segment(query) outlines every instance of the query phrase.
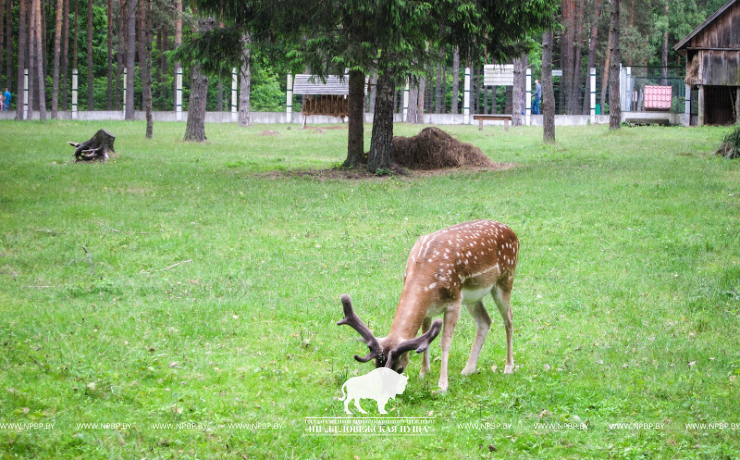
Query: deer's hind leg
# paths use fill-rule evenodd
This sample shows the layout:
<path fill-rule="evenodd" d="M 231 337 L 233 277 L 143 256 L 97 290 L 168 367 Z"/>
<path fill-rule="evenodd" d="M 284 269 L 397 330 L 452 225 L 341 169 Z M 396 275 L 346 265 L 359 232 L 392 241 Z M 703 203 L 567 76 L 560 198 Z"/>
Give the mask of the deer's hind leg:
<path fill-rule="evenodd" d="M 492 295 L 502 317 L 506 334 L 506 363 L 504 373 L 508 374 L 513 373 L 514 366 L 513 355 L 513 323 L 511 306 L 510 302 L 513 277 L 500 283 L 495 285 L 492 291 Z"/>
<path fill-rule="evenodd" d="M 468 304 L 466 307 L 473 318 L 476 325 L 476 334 L 474 343 L 467 363 L 461 374 L 465 375 L 469 375 L 475 372 L 480 353 L 490 327 L 492 321 L 487 311 L 484 306 L 482 301 L 479 301 L 474 304 Z"/>

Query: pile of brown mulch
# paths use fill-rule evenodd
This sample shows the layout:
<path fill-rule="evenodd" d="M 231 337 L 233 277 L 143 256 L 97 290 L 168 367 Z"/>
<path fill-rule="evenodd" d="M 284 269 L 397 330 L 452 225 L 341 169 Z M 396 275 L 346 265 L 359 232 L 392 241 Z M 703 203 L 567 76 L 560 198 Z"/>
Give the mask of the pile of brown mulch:
<path fill-rule="evenodd" d="M 393 137 L 393 159 L 396 164 L 414 170 L 430 170 L 450 168 L 457 168 L 465 166 L 483 168 L 488 167 L 493 168 L 497 165 L 479 149 L 471 144 L 461 142 L 443 131 L 435 127 L 424 128 L 418 135 L 409 138 L 400 136 Z"/>

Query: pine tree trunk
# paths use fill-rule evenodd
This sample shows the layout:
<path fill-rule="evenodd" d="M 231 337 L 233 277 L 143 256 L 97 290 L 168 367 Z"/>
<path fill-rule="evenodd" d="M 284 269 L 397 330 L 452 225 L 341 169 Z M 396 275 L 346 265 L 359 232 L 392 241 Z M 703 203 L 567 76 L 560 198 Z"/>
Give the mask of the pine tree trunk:
<path fill-rule="evenodd" d="M 73 69 L 78 69 L 78 50 L 79 28 L 79 2 L 82 0 L 72 0 L 75 2 L 74 25 L 73 50 Z"/>
<path fill-rule="evenodd" d="M 37 59 L 36 55 L 37 51 L 36 46 L 36 27 L 35 23 L 36 7 L 35 0 L 29 0 L 29 7 L 27 13 L 27 22 L 26 27 L 28 32 L 27 37 L 28 41 L 26 45 L 28 51 L 27 58 L 28 80 L 28 86 L 27 90 L 28 96 L 28 102 L 27 119 L 30 120 L 33 118 L 33 112 L 36 106 L 36 79 Z"/>
<path fill-rule="evenodd" d="M 33 111 L 37 108 L 36 99 L 36 76 L 37 64 L 35 39 L 36 35 L 35 16 L 35 0 L 29 0 L 29 7 L 27 13 L 27 42 L 26 46 L 28 51 L 26 67 L 28 70 L 28 86 L 27 90 L 28 96 L 28 104 L 27 119 L 33 119 Z"/>
<path fill-rule="evenodd" d="M 3 53 L 5 40 L 4 27 L 4 17 L 6 1 L 4 0 L 0 0 L 0 91 L 4 92 L 4 86 L 2 84 L 3 69 L 2 65 L 3 61 Z M 11 15 L 11 10 L 9 8 L 8 15 Z M 7 46 L 11 46 L 10 44 Z"/>
<path fill-rule="evenodd" d="M 562 71 L 562 76 L 560 79 L 560 105 L 562 113 L 569 113 L 570 100 L 572 85 L 573 57 L 574 25 L 574 0 L 561 0 L 561 7 L 562 17 L 561 21 L 563 28 L 560 39 L 560 60 Z"/>
<path fill-rule="evenodd" d="M 377 81 L 377 77 L 373 75 L 370 79 L 370 83 L 369 84 L 370 88 L 369 95 L 369 100 L 368 104 L 370 113 L 374 113 L 375 109 L 376 93 Z"/>
<path fill-rule="evenodd" d="M 443 109 L 446 108 L 446 104 L 444 100 L 444 86 L 443 73 L 445 53 L 444 45 L 440 44 L 438 47 L 438 57 L 439 61 L 437 65 L 436 83 L 435 92 L 435 113 L 443 113 Z M 441 29 L 440 33 L 442 33 Z"/>
<path fill-rule="evenodd" d="M 43 62 L 43 55 L 42 26 L 41 16 L 42 18 L 41 0 L 35 0 L 35 33 L 36 55 L 37 71 L 36 75 L 38 79 L 37 86 L 39 114 L 41 121 L 46 120 L 47 115 L 46 113 L 45 78 Z"/>
<path fill-rule="evenodd" d="M 18 56 L 18 66 L 16 100 L 16 120 L 23 120 L 23 97 L 25 89 L 24 80 L 24 70 L 26 58 L 26 45 L 27 41 L 26 36 L 26 17 L 28 13 L 26 8 L 27 2 L 25 1 L 20 1 L 19 14 Z"/>
<path fill-rule="evenodd" d="M 220 78 L 217 83 L 217 112 L 223 112 L 224 102 L 223 94 L 224 92 L 224 87 L 223 82 Z"/>
<path fill-rule="evenodd" d="M 61 63 L 61 78 L 62 82 L 61 87 L 61 106 L 63 111 L 68 110 L 68 93 L 69 71 L 69 0 L 63 0 L 63 19 L 62 40 Z"/>
<path fill-rule="evenodd" d="M 662 72 L 663 80 L 662 84 L 667 87 L 668 83 L 668 63 L 669 41 L 669 31 L 667 26 L 665 31 L 662 49 Z M 669 19 L 669 10 L 670 2 L 666 1 L 665 9 L 666 15 L 666 23 Z"/>
<path fill-rule="evenodd" d="M 452 99 L 451 114 L 458 114 L 459 110 L 459 100 L 460 62 L 460 54 L 459 47 L 455 47 L 453 57 L 453 65 L 452 70 L 453 74 L 452 91 Z"/>
<path fill-rule="evenodd" d="M 242 38 L 242 42 L 244 49 L 244 61 L 240 71 L 239 109 L 239 125 L 244 127 L 251 126 L 251 102 L 250 98 L 251 94 L 251 51 L 250 47 L 251 43 L 251 37 L 249 33 L 245 33 Z"/>
<path fill-rule="evenodd" d="M 147 138 L 152 138 L 153 134 L 153 120 L 152 73 L 153 62 L 152 57 L 152 20 L 153 22 L 152 0 L 147 0 L 147 24 L 145 38 L 146 36 L 146 52 L 145 57 L 147 70 L 145 74 L 146 76 L 146 80 L 144 84 L 144 107 L 147 125 L 145 136 Z"/>
<path fill-rule="evenodd" d="M 378 78 L 376 102 L 376 109 L 374 115 L 370 150 L 368 155 L 367 170 L 372 173 L 378 173 L 389 171 L 392 165 L 392 149 L 393 127 L 394 101 L 395 86 L 393 76 L 389 74 L 389 70 L 385 69 L 385 72 L 381 73 Z"/>
<path fill-rule="evenodd" d="M 40 55 L 42 60 L 42 66 L 44 81 L 44 83 L 48 75 L 47 62 L 48 62 L 47 49 L 47 39 L 46 34 L 47 30 L 46 19 L 47 15 L 46 8 L 46 0 L 40 0 L 40 4 L 39 8 L 40 12 L 41 42 L 41 51 Z"/>
<path fill-rule="evenodd" d="M 349 105 L 348 120 L 348 148 L 347 157 L 342 167 L 351 168 L 364 163 L 364 117 L 365 95 L 364 87 L 365 75 L 362 71 L 350 70 L 349 75 L 349 90 L 348 101 Z"/>
<path fill-rule="evenodd" d="M 578 114 L 581 107 L 579 99 L 581 95 L 582 54 L 582 37 L 584 9 L 584 0 L 574 2 L 575 11 L 574 16 L 574 25 L 575 23 L 572 59 L 571 84 L 568 94 L 568 114 Z"/>
<path fill-rule="evenodd" d="M 57 0 L 54 49 L 53 87 L 52 98 L 52 119 L 58 119 L 58 107 L 60 75 L 61 35 L 62 30 L 63 0 Z"/>
<path fill-rule="evenodd" d="M 555 125 L 554 121 L 555 115 L 555 105 L 552 75 L 553 34 L 552 29 L 548 29 L 543 35 L 542 50 L 542 85 L 543 97 L 541 102 L 543 117 L 543 139 L 544 143 L 555 143 Z"/>
<path fill-rule="evenodd" d="M 113 31 L 113 13 L 112 11 L 113 7 L 112 0 L 108 0 L 107 3 L 107 77 L 108 81 L 106 102 L 107 110 L 112 110 L 113 88 L 113 47 L 112 43 Z"/>
<path fill-rule="evenodd" d="M 415 123 L 420 124 L 424 124 L 425 102 L 425 95 L 427 87 L 427 79 L 424 77 L 420 77 L 419 80 L 417 100 L 416 109 L 416 116 Z"/>
<path fill-rule="evenodd" d="M 165 21 L 161 26 L 161 46 L 158 46 L 158 50 L 160 51 L 160 60 L 161 58 L 160 67 L 160 78 L 159 82 L 161 83 L 162 77 L 168 73 L 168 61 L 165 52 L 169 50 L 169 29 L 168 25 Z"/>
<path fill-rule="evenodd" d="M 9 12 L 6 17 L 5 33 L 6 53 L 6 82 L 4 87 L 12 88 L 12 54 L 13 49 L 12 44 L 12 16 Z M 13 11 L 13 0 L 7 0 L 7 12 Z"/>
<path fill-rule="evenodd" d="M 610 65 L 610 54 L 612 46 L 612 36 L 610 27 L 608 31 L 607 42 L 607 48 L 605 51 L 605 55 L 603 69 L 602 82 L 600 98 L 601 106 L 601 110 L 602 114 L 606 114 L 607 93 L 609 81 Z M 610 5 L 612 0 L 605 0 L 608 1 Z"/>
<path fill-rule="evenodd" d="M 619 129 L 621 124 L 621 112 L 619 71 L 620 53 L 619 26 L 619 4 L 620 0 L 610 0 L 613 6 L 612 10 L 610 31 L 611 37 L 611 49 L 610 53 L 611 63 L 609 82 L 610 125 L 610 130 Z"/>
<path fill-rule="evenodd" d="M 136 42 L 136 0 L 127 0 L 126 7 L 126 31 L 125 35 L 126 45 L 125 55 L 127 76 L 126 81 L 126 102 L 125 119 L 130 121 L 135 119 L 135 110 L 134 106 L 135 100 L 134 94 L 135 86 L 135 64 Z"/>
<path fill-rule="evenodd" d="M 184 138 L 185 141 L 203 142 L 207 139 L 205 132 L 205 123 L 206 103 L 208 83 L 208 77 L 201 73 L 199 65 L 195 64 L 190 69 L 190 95 L 188 103 L 187 120 L 186 130 Z"/>
<path fill-rule="evenodd" d="M 201 73 L 200 66 L 196 63 L 190 68 L 190 97 L 188 103 L 188 113 L 186 129 L 184 140 L 189 141 L 202 142 L 206 140 L 205 131 L 206 99 L 209 79 L 205 74 Z M 214 18 L 199 18 L 197 21 L 197 27 L 198 33 L 203 33 L 212 30 L 216 25 Z"/>
<path fill-rule="evenodd" d="M 589 76 L 591 70 L 595 65 L 595 54 L 598 36 L 598 26 L 601 10 L 602 0 L 596 0 L 595 9 L 592 21 L 592 25 L 590 33 L 587 70 Z M 587 116 L 590 112 L 590 108 L 591 79 L 590 76 L 586 78 L 585 94 L 582 113 Z"/>
<path fill-rule="evenodd" d="M 176 16 L 175 21 L 175 25 L 174 48 L 178 48 L 182 42 L 182 25 L 183 7 L 182 0 L 175 0 Z M 177 82 L 175 77 L 175 85 L 173 96 L 174 106 L 174 111 L 177 111 L 177 87 L 176 89 Z M 176 77 L 181 68 L 181 64 L 179 61 L 174 63 L 174 75 Z"/>
<path fill-rule="evenodd" d="M 140 78 L 142 89 L 142 106 L 146 114 L 147 125 L 145 136 L 147 139 L 152 138 L 153 132 L 152 108 L 151 79 L 151 69 L 150 65 L 151 43 L 148 32 L 150 29 L 150 15 L 147 10 L 151 5 L 151 0 L 147 0 L 146 4 L 143 0 L 139 4 L 139 64 Z"/>
<path fill-rule="evenodd" d="M 122 83 L 122 78 L 123 70 L 125 67 L 125 26 L 127 23 L 125 19 L 126 11 L 124 3 L 121 3 L 117 21 L 116 33 L 117 37 L 116 56 L 116 77 L 114 103 L 115 110 L 122 110 L 122 92 L 123 88 Z"/>
<path fill-rule="evenodd" d="M 47 48 L 48 48 L 46 44 L 48 43 L 46 35 L 47 31 L 46 16 L 47 18 L 46 0 L 40 0 L 40 16 L 41 38 L 41 48 L 42 66 L 44 79 L 44 83 L 46 81 L 46 77 L 49 76 L 48 68 L 47 61 L 48 63 Z"/>
<path fill-rule="evenodd" d="M 93 32 L 93 0 L 88 0 L 88 13 L 87 36 L 87 66 L 88 96 L 87 111 L 95 111 L 94 102 L 94 78 L 93 55 L 93 48 L 92 44 Z"/>
<path fill-rule="evenodd" d="M 419 89 L 418 82 L 410 82 L 409 97 L 407 110 L 406 123 L 417 123 L 417 108 Z"/>

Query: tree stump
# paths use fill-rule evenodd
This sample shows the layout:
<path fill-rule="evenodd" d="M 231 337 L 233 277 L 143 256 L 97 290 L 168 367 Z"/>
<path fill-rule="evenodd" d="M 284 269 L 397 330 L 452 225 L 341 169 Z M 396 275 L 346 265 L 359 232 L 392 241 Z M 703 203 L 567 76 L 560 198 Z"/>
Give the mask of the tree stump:
<path fill-rule="evenodd" d="M 115 153 L 114 146 L 115 136 L 102 128 L 96 132 L 92 138 L 82 143 L 68 142 L 71 146 L 76 147 L 75 154 L 75 162 L 86 161 L 84 162 L 97 161 L 104 161 L 109 159 L 110 155 Z"/>

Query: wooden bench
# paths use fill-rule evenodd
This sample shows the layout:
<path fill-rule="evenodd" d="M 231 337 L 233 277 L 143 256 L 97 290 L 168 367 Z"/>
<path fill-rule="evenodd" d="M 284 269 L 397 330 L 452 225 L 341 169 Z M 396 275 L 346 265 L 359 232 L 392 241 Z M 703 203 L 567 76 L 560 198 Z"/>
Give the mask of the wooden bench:
<path fill-rule="evenodd" d="M 474 120 L 478 120 L 479 124 L 479 130 L 482 130 L 483 126 L 483 120 L 503 120 L 504 122 L 505 130 L 508 131 L 510 123 L 512 119 L 512 115 L 502 114 L 488 114 L 486 115 L 474 115 L 473 118 Z"/>
<path fill-rule="evenodd" d="M 670 119 L 666 117 L 667 118 L 649 118 L 629 117 L 625 117 L 624 122 L 632 126 L 645 125 L 655 125 L 670 126 Z"/>

